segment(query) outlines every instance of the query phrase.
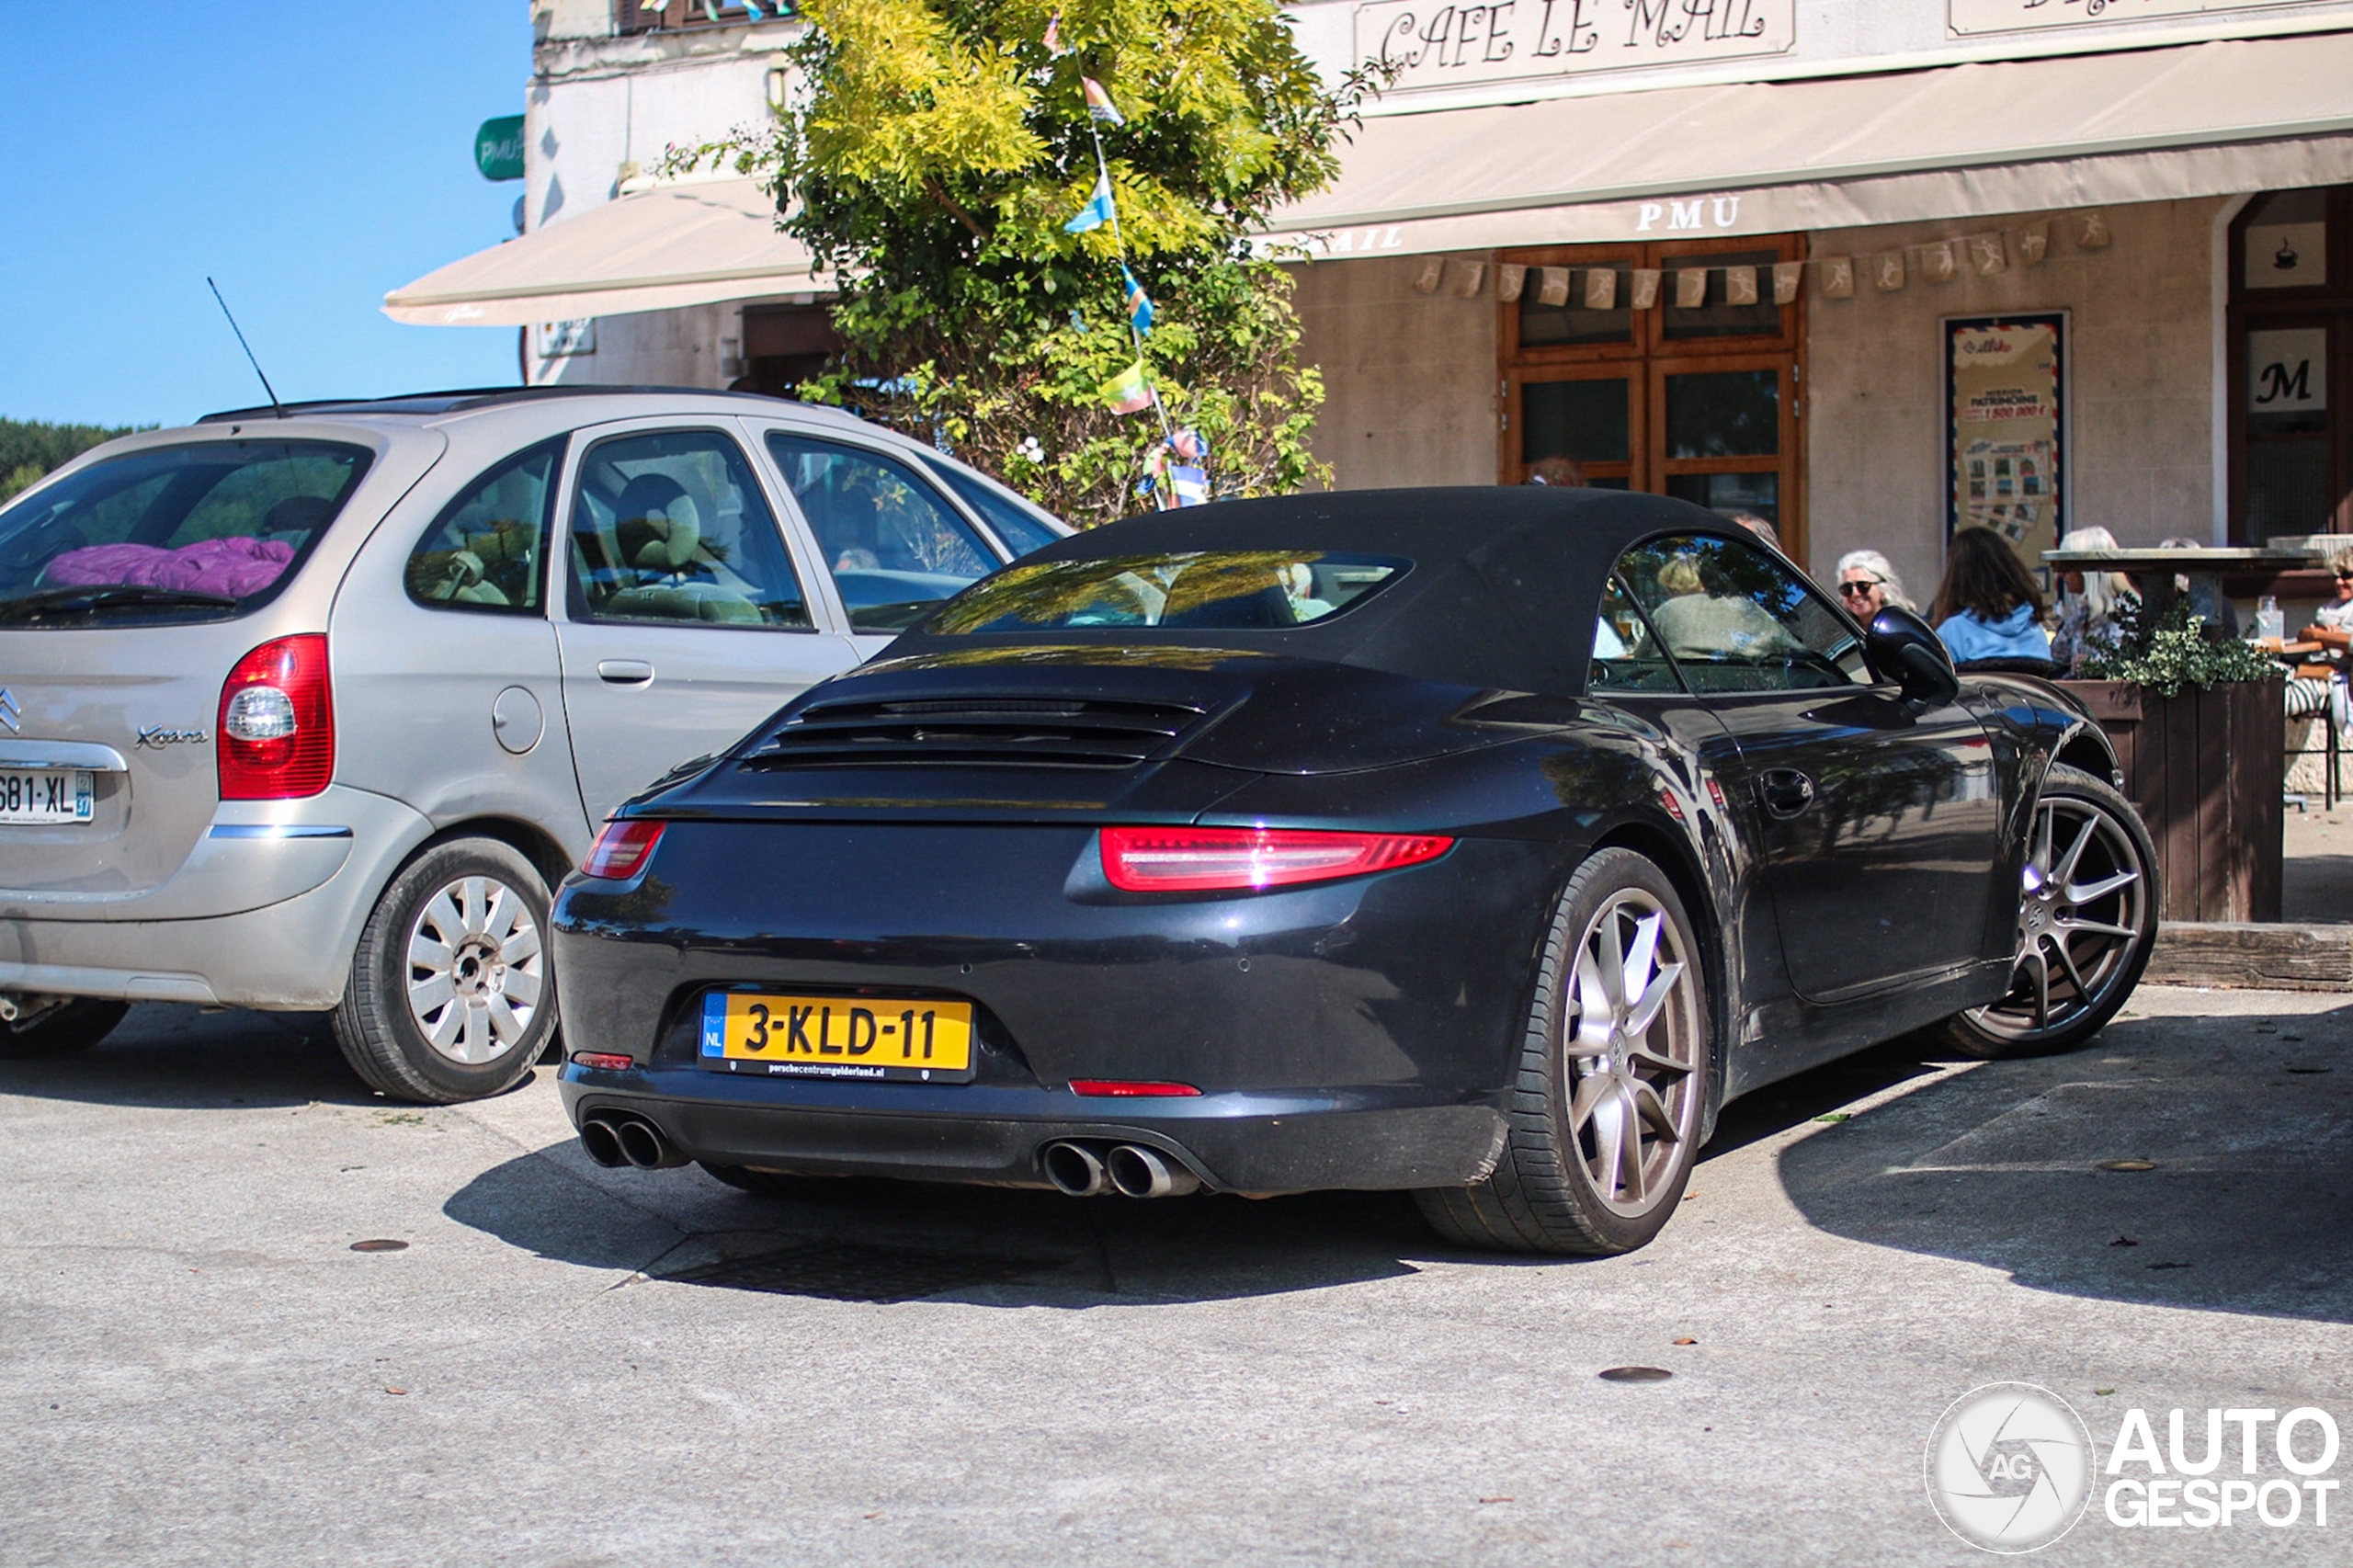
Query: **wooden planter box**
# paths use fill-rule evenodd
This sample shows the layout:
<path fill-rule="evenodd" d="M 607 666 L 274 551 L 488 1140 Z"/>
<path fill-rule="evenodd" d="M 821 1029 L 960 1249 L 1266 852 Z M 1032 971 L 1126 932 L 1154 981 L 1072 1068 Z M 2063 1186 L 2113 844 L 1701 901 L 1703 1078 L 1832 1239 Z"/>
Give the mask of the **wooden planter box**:
<path fill-rule="evenodd" d="M 2278 922 L 2281 908 L 2283 733 L 2281 687 L 2272 682 L 2222 683 L 2205 690 L 2188 687 L 2171 699 L 2123 683 L 2069 681 L 2059 683 L 2086 704 L 2114 743 L 2125 778 L 2124 792 L 2139 808 L 2155 844 L 2165 885 L 2161 919 L 2169 922 Z"/>

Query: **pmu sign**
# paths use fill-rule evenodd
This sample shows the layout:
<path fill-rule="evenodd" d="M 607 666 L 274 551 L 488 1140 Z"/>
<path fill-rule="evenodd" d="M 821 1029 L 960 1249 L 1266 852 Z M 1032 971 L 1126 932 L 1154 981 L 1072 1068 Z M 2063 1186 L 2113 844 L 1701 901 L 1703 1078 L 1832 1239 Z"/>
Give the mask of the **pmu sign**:
<path fill-rule="evenodd" d="M 525 156 L 524 153 L 525 116 L 516 115 L 487 119 L 476 132 L 475 157 L 478 168 L 484 178 L 494 182 L 525 178 Z"/>

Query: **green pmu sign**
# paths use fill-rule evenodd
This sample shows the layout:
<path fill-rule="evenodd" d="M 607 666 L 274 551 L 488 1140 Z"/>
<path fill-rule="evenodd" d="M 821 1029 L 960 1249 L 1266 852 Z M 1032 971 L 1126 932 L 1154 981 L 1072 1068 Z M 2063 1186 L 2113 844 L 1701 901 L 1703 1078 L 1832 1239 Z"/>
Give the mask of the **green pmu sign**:
<path fill-rule="evenodd" d="M 525 176 L 524 134 L 525 119 L 521 114 L 488 119 L 477 131 L 475 151 L 477 165 L 483 177 L 494 182 L 521 179 Z"/>

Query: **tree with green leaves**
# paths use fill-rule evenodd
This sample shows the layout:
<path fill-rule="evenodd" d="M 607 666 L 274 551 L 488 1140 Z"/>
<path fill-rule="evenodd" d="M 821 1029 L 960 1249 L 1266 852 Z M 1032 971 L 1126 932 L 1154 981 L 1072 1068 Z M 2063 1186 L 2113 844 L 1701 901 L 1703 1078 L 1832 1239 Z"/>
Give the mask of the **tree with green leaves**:
<path fill-rule="evenodd" d="M 1251 244 L 1274 209 L 1323 187 L 1337 170 L 1336 145 L 1373 83 L 1361 74 L 1327 89 L 1269 0 L 807 0 L 809 31 L 794 51 L 798 97 L 773 128 L 699 151 L 768 178 L 781 196 L 781 228 L 808 245 L 838 290 L 834 320 L 847 349 L 802 395 L 844 404 L 950 448 L 1073 521 L 1097 524 L 1134 510 L 1148 455 L 1166 429 L 1191 427 L 1205 440 L 1216 495 L 1280 493 L 1326 476 L 1307 447 L 1323 382 L 1299 361 L 1289 276 Z M 1141 414 L 1116 414 L 1104 387 L 1136 360 L 1124 264 L 1153 304 L 1141 351 L 1160 405 Z M 1096 192 L 1107 178 L 1118 221 L 1074 233 L 1067 226 Z M 1117 118 L 1089 116 L 1086 82 L 1097 83 Z"/>
<path fill-rule="evenodd" d="M 129 432 L 131 427 L 104 427 L 0 418 L 0 501 L 5 501 L 87 449 Z"/>

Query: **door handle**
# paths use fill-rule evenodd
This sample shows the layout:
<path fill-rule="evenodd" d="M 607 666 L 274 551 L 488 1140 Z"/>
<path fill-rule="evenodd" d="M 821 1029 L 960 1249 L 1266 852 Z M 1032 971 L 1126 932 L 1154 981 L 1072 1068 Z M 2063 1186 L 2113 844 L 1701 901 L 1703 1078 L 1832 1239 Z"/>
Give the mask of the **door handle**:
<path fill-rule="evenodd" d="M 1794 818 L 1808 809 L 1815 798 L 1815 784 L 1806 774 L 1793 768 L 1777 767 L 1765 770 L 1758 777 L 1757 790 L 1766 812 L 1777 818 Z"/>
<path fill-rule="evenodd" d="M 638 660 L 608 659 L 599 661 L 597 667 L 598 677 L 610 685 L 642 685 L 650 683 L 654 677 L 654 667 L 651 663 Z"/>

